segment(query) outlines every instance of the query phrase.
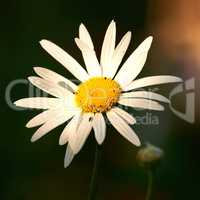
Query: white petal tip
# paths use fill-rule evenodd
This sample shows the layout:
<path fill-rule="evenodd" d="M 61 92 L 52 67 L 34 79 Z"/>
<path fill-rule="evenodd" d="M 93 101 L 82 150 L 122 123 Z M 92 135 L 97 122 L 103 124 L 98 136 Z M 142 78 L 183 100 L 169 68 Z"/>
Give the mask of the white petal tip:
<path fill-rule="evenodd" d="M 68 166 L 71 164 L 65 164 L 64 162 L 64 168 L 70 167 Z"/>
<path fill-rule="evenodd" d="M 64 168 L 68 168 L 70 165 L 72 161 L 72 160 L 68 161 L 64 161 Z"/>
<path fill-rule="evenodd" d="M 18 100 L 12 103 L 16 106 L 23 107 L 23 99 L 19 99 L 21 100 Z"/>
<path fill-rule="evenodd" d="M 42 78 L 35 76 L 31 76 L 27 78 L 29 79 L 28 80 L 32 83 L 36 82 Z"/>
<path fill-rule="evenodd" d="M 80 46 L 81 40 L 78 38 L 74 38 L 75 42 L 76 43 L 79 48 Z"/>
<path fill-rule="evenodd" d="M 163 106 L 159 104 L 159 106 L 157 110 L 158 111 L 164 111 L 165 110 L 164 106 Z"/>
<path fill-rule="evenodd" d="M 34 71 L 36 72 L 41 69 L 43 68 L 41 67 L 37 67 L 39 66 L 35 67 L 37 66 L 33 67 Z"/>
<path fill-rule="evenodd" d="M 97 141 L 98 145 L 102 145 L 104 141 L 104 140 L 100 141 Z"/>
<path fill-rule="evenodd" d="M 140 147 L 141 145 L 140 139 L 139 139 L 137 135 L 134 139 L 135 140 L 130 141 L 131 143 L 137 147 Z"/>
<path fill-rule="evenodd" d="M 145 44 L 146 44 L 148 49 L 149 49 L 152 43 L 153 39 L 153 37 L 151 36 L 147 37 L 145 40 Z"/>
<path fill-rule="evenodd" d="M 166 99 L 165 103 L 170 103 L 170 100 Z"/>
<path fill-rule="evenodd" d="M 32 142 L 32 143 L 36 141 L 37 139 L 36 140 L 33 136 L 30 141 Z"/>
<path fill-rule="evenodd" d="M 31 124 L 28 123 L 24 126 L 27 128 L 32 128 Z"/>
<path fill-rule="evenodd" d="M 106 135 L 103 137 L 98 137 L 95 135 L 96 140 L 98 144 L 98 145 L 102 145 L 105 139 Z"/>
<path fill-rule="evenodd" d="M 40 72 L 45 68 L 39 67 L 33 67 L 33 71 L 34 70 L 36 74 L 40 74 Z"/>
<path fill-rule="evenodd" d="M 178 83 L 179 82 L 183 82 L 183 79 L 178 77 L 177 78 Z"/>
<path fill-rule="evenodd" d="M 36 77 L 30 76 L 29 75 L 28 79 L 30 82 Z"/>
<path fill-rule="evenodd" d="M 131 30 L 130 32 L 129 30 L 126 34 L 128 34 L 126 35 L 130 37 L 132 34 Z"/>
<path fill-rule="evenodd" d="M 67 143 L 63 140 L 59 140 L 59 145 L 61 146 Z"/>
<path fill-rule="evenodd" d="M 170 74 L 168 79 L 169 79 L 169 82 L 172 82 L 173 83 L 174 82 L 175 83 L 175 82 L 183 82 L 184 80 L 181 78 L 176 76 L 171 76 Z M 171 79 L 172 79 L 172 80 Z M 170 80 L 171 80 L 171 81 Z"/>
<path fill-rule="evenodd" d="M 64 160 L 64 168 L 70 167 L 69 166 L 71 163 L 74 157 L 74 154 L 71 149 L 72 148 L 68 149 L 67 148 L 66 154 Z"/>
<path fill-rule="evenodd" d="M 149 39 L 151 42 L 153 40 L 153 36 L 150 36 L 146 39 Z"/>
<path fill-rule="evenodd" d="M 131 143 L 137 147 L 140 147 L 141 146 L 141 142 L 138 136 L 136 134 L 135 140 L 131 141 L 133 142 Z"/>
<path fill-rule="evenodd" d="M 116 26 L 116 22 L 113 20 L 112 19 L 109 25 L 109 27 L 114 26 Z"/>
<path fill-rule="evenodd" d="M 16 106 L 18 106 L 18 102 L 19 100 L 16 101 L 12 103 Z"/>
<path fill-rule="evenodd" d="M 135 143 L 136 146 L 139 147 L 141 146 L 141 142 L 139 140 L 138 143 Z"/>
<path fill-rule="evenodd" d="M 137 123 L 136 121 L 133 121 L 128 123 L 131 125 L 133 125 Z"/>
<path fill-rule="evenodd" d="M 96 136 L 95 134 L 96 142 L 99 144 L 97 145 L 102 145 L 105 139 L 105 136 L 104 138 L 100 138 L 96 137 Z"/>
<path fill-rule="evenodd" d="M 36 133 L 35 132 L 33 136 L 32 136 L 30 141 L 33 143 L 34 142 L 40 139 L 42 137 L 40 136 L 39 136 L 37 132 Z"/>
<path fill-rule="evenodd" d="M 85 28 L 84 24 L 82 22 L 79 27 L 80 29 Z"/>
<path fill-rule="evenodd" d="M 151 44 L 153 40 L 153 36 L 150 36 L 146 38 L 145 41 Z"/>
<path fill-rule="evenodd" d="M 39 44 L 40 42 L 40 45 L 46 44 L 45 43 L 49 40 L 43 39 L 41 40 L 40 40 Z"/>
<path fill-rule="evenodd" d="M 51 41 L 44 39 L 39 42 L 43 49 L 44 47 L 45 51 L 48 47 L 49 49 L 49 45 L 53 44 L 52 43 Z"/>

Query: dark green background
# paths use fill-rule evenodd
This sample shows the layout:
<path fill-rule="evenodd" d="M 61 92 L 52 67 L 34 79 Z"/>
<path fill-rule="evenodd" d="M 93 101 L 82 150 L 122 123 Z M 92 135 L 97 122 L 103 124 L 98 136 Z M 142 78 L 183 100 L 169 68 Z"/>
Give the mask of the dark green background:
<path fill-rule="evenodd" d="M 51 40 L 64 48 L 83 65 L 81 55 L 74 42 L 74 37 L 78 35 L 79 24 L 83 22 L 91 33 L 98 55 L 99 55 L 103 38 L 109 22 L 113 19 L 117 22 L 117 41 L 128 30 L 133 31 L 133 39 L 127 55 L 146 37 L 151 34 L 147 18 L 148 2 L 144 1 L 75 1 L 53 0 L 30 1 L 24 0 L 8 0 L 1 3 L 1 70 L 0 88 L 1 94 L 0 109 L 1 115 L 0 164 L 0 200 L 53 200 L 57 199 L 62 200 L 70 199 L 77 200 L 87 199 L 94 154 L 95 144 L 93 133 L 67 170 L 63 168 L 63 161 L 65 150 L 65 146 L 59 147 L 58 142 L 59 136 L 64 126 L 58 128 L 34 144 L 30 143 L 30 137 L 35 131 L 24 127 L 29 118 L 35 115 L 37 111 L 15 111 L 8 106 L 5 100 L 6 87 L 14 80 L 21 79 L 34 74 L 32 66 L 42 66 L 52 69 L 61 74 L 72 77 L 64 68 L 41 49 L 38 42 L 44 38 Z M 163 148 L 165 152 L 165 156 L 156 175 L 156 189 L 154 199 L 170 200 L 175 199 L 200 199 L 199 189 L 200 181 L 199 130 L 196 123 L 190 124 L 178 118 L 166 106 L 166 111 L 161 113 L 153 112 L 151 113 L 159 117 L 159 125 L 137 125 L 133 127 L 143 142 L 148 141 Z M 144 199 L 146 187 L 146 179 L 145 172 L 136 165 L 135 158 L 137 148 L 129 143 L 109 126 L 104 146 L 103 159 L 101 166 L 98 199 L 113 199 L 140 200 Z M 140 76 L 165 74 L 165 73 L 182 76 L 186 79 L 197 76 L 195 71 L 189 76 L 183 73 L 181 65 L 175 64 L 160 54 L 156 44 L 156 36 L 145 67 Z M 28 96 L 28 85 L 18 85 L 12 89 L 12 101 Z M 174 85 L 160 87 L 160 93 L 167 95 Z M 146 111 L 137 112 L 130 109 L 138 116 L 146 115 Z M 184 100 L 184 96 L 178 100 Z"/>

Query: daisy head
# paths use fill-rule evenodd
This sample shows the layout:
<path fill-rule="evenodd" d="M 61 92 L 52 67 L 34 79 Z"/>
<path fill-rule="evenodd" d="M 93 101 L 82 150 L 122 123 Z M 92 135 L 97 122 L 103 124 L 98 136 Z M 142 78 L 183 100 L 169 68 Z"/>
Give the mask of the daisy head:
<path fill-rule="evenodd" d="M 170 103 L 167 98 L 157 93 L 138 90 L 141 88 L 158 84 L 183 81 L 179 78 L 174 76 L 166 75 L 151 76 L 135 80 L 138 75 L 141 71 L 144 65 L 153 39 L 151 36 L 144 40 L 122 65 L 120 65 L 131 40 L 131 32 L 127 32 L 122 38 L 120 42 L 116 46 L 116 23 L 112 20 L 106 32 L 101 51 L 100 62 L 97 58 L 92 40 L 89 33 L 83 24 L 79 25 L 79 37 L 74 39 L 82 54 L 85 64 L 83 68 L 74 58 L 58 46 L 47 40 L 40 41 L 41 46 L 53 57 L 78 79 L 81 83 L 78 85 L 66 78 L 48 69 L 40 67 L 34 67 L 34 70 L 38 76 L 28 77 L 29 81 L 37 87 L 53 97 L 34 97 L 21 99 L 15 102 L 16 106 L 40 109 L 44 111 L 30 120 L 26 125 L 28 128 L 40 126 L 31 138 L 32 143 L 37 140 L 61 124 L 66 123 L 66 126 L 60 136 L 59 143 L 61 145 L 67 144 L 67 146 L 64 163 L 66 168 L 70 164 L 74 157 L 80 150 L 93 128 L 96 140 L 100 146 L 103 142 L 106 135 L 106 118 L 110 121 L 113 127 L 124 137 L 130 142 L 136 146 L 140 146 L 140 140 L 136 134 L 130 126 L 136 123 L 135 117 L 121 108 L 120 105 L 126 106 L 161 111 L 165 109 L 161 103 Z"/>

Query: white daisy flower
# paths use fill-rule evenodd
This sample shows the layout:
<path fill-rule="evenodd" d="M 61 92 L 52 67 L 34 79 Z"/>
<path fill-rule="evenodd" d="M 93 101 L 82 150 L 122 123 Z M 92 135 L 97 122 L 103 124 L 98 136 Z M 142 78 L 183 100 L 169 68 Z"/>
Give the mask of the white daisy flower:
<path fill-rule="evenodd" d="M 50 70 L 40 67 L 33 68 L 39 77 L 28 77 L 29 81 L 38 88 L 55 97 L 34 97 L 21 99 L 15 102 L 17 106 L 30 108 L 43 109 L 45 110 L 36 116 L 27 123 L 28 128 L 40 126 L 31 139 L 32 143 L 37 140 L 58 126 L 68 121 L 68 123 L 61 134 L 59 141 L 60 146 L 68 143 L 64 163 L 65 168 L 69 165 L 74 157 L 81 149 L 92 129 L 94 129 L 95 138 L 99 145 L 103 143 L 106 135 L 106 125 L 105 118 L 106 116 L 115 129 L 123 136 L 134 145 L 139 146 L 140 142 L 139 138 L 129 125 L 136 124 L 135 118 L 118 106 L 123 105 L 137 108 L 141 108 L 160 111 L 165 109 L 159 102 L 169 103 L 168 99 L 160 94 L 144 91 L 133 91 L 148 86 L 173 82 L 178 82 L 183 81 L 179 78 L 174 76 L 165 75 L 157 76 L 151 76 L 135 80 L 137 76 L 141 71 L 144 65 L 153 39 L 151 36 L 143 41 L 118 70 L 131 39 L 131 32 L 126 33 L 117 46 L 115 45 L 116 35 L 116 25 L 113 20 L 107 29 L 103 43 L 101 53 L 100 64 L 97 58 L 91 38 L 85 26 L 82 23 L 79 28 L 79 38 L 75 38 L 75 42 L 81 51 L 85 62 L 86 70 L 73 58 L 66 52 L 58 46 L 47 40 L 40 41 L 41 46 L 53 57 L 59 62 L 79 80 L 81 84 L 77 85 L 66 78 Z"/>

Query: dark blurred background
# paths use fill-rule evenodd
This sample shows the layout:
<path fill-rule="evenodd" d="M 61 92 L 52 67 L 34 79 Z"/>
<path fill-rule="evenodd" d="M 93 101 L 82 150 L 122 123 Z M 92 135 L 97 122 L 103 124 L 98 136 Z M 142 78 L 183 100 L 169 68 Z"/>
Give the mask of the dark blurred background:
<path fill-rule="evenodd" d="M 140 76 L 167 74 L 179 76 L 186 80 L 194 78 L 195 88 L 188 92 L 195 94 L 196 100 L 195 110 L 196 114 L 194 123 L 187 122 L 174 114 L 167 105 L 163 113 L 130 110 L 136 116 L 144 121 L 133 127 L 141 139 L 143 143 L 148 142 L 160 147 L 165 151 L 165 156 L 156 172 L 154 200 L 167 200 L 200 199 L 199 189 L 200 185 L 200 159 L 199 152 L 200 140 L 197 116 L 199 112 L 197 83 L 199 79 L 200 67 L 200 2 L 196 0 L 160 0 L 88 1 L 40 0 L 31 1 L 23 0 L 8 0 L 1 3 L 1 55 L 0 80 L 1 98 L 0 102 L 1 122 L 0 157 L 1 164 L 0 169 L 0 200 L 40 200 L 44 199 L 53 200 L 57 199 L 62 200 L 66 199 L 81 200 L 87 199 L 90 179 L 94 156 L 95 141 L 92 133 L 81 152 L 77 155 L 69 168 L 64 169 L 63 162 L 66 147 L 58 145 L 59 136 L 64 126 L 59 127 L 35 143 L 30 143 L 30 138 L 35 129 L 28 129 L 24 127 L 27 121 L 38 112 L 34 111 L 15 111 L 9 106 L 5 97 L 10 85 L 14 80 L 23 79 L 33 74 L 32 66 L 41 66 L 49 68 L 65 76 L 72 77 L 63 67 L 42 50 L 38 42 L 44 38 L 51 40 L 64 48 L 82 64 L 84 64 L 79 51 L 74 42 L 74 37 L 78 36 L 78 28 L 81 22 L 86 25 L 92 36 L 98 55 L 100 54 L 101 46 L 106 29 L 112 18 L 117 22 L 117 42 L 130 29 L 133 33 L 133 39 L 126 55 L 126 58 L 146 36 L 153 35 L 154 41 L 146 64 Z M 145 199 L 146 183 L 146 174 L 136 163 L 135 156 L 138 149 L 123 138 L 111 127 L 109 127 L 104 145 L 103 158 L 100 171 L 99 187 L 97 200 L 122 199 L 130 200 L 134 199 L 141 200 Z M 28 96 L 28 84 L 16 84 L 11 91 L 11 101 Z M 173 106 L 184 114 L 187 90 L 176 95 L 172 100 Z M 160 86 L 158 92 L 168 97 L 170 92 L 175 87 L 174 83 Z"/>

